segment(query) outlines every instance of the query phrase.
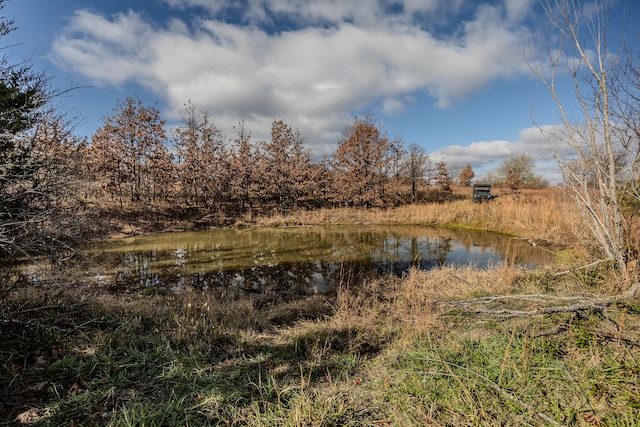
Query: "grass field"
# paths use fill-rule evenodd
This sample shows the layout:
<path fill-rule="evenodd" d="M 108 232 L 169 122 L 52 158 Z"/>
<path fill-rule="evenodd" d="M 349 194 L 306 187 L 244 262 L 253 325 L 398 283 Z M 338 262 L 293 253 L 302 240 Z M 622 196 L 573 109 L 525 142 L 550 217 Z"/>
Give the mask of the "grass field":
<path fill-rule="evenodd" d="M 440 205 L 411 206 L 385 211 L 326 210 L 260 220 L 259 225 L 284 225 L 306 223 L 396 223 L 429 224 L 489 229 L 526 238 L 557 251 L 556 264 L 535 270 L 522 270 L 508 263 L 485 270 L 447 267 L 364 283 L 342 283 L 335 295 L 316 295 L 289 302 L 261 294 L 245 298 L 192 293 L 176 295 L 113 295 L 79 284 L 67 286 L 61 277 L 71 277 L 72 271 L 53 271 L 47 283 L 20 283 L 3 295 L 0 323 L 0 425 L 111 426 L 464 426 L 505 425 L 640 426 L 640 298 L 616 298 L 624 288 L 607 263 L 576 269 L 590 262 L 589 251 L 572 236 L 577 220 L 558 206 L 568 202 L 550 189 L 513 198 L 502 194 L 497 203 L 478 205 L 463 201 Z"/>
<path fill-rule="evenodd" d="M 507 193 L 501 194 L 500 190 L 493 190 L 500 196 L 490 203 L 475 204 L 470 202 L 471 198 L 470 190 L 465 188 L 456 188 L 456 194 L 467 197 L 453 202 L 438 204 L 410 205 L 394 208 L 374 210 L 352 209 L 325 209 L 306 211 L 299 211 L 289 216 L 271 216 L 256 221 L 260 225 L 320 224 L 333 223 L 337 224 L 354 222 L 378 224 L 418 224 L 474 228 L 484 230 L 489 230 L 529 238 L 550 244 L 571 245 L 575 243 L 575 226 L 580 223 L 580 217 L 571 200 L 559 189 L 555 188 L 523 191 L 516 196 Z"/>

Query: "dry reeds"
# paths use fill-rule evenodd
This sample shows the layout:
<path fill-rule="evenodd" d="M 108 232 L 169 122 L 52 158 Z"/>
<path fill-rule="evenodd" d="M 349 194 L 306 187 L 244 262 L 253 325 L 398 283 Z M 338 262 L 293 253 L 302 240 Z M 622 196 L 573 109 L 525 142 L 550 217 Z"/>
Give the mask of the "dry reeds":
<path fill-rule="evenodd" d="M 569 245 L 575 242 L 576 225 L 581 221 L 572 201 L 556 188 L 523 191 L 516 195 L 505 193 L 488 203 L 472 203 L 471 198 L 444 203 L 437 203 L 409 205 L 385 209 L 368 209 L 348 208 L 322 209 L 310 211 L 298 211 L 286 216 L 279 215 L 259 219 L 258 224 L 268 226 L 308 225 L 329 224 L 405 224 L 447 226 L 488 230 L 510 234 L 552 245 Z"/>
<path fill-rule="evenodd" d="M 420 330 L 438 325 L 441 321 L 440 314 L 445 310 L 451 309 L 447 302 L 481 296 L 506 294 L 539 290 L 540 284 L 533 280 L 520 280 L 524 277 L 531 278 L 531 273 L 512 266 L 501 266 L 485 269 L 477 269 L 472 266 L 439 268 L 427 271 L 412 269 L 406 277 L 398 279 L 389 277 L 372 281 L 356 287 L 341 287 L 338 291 L 335 315 L 331 318 L 334 322 L 367 328 L 373 325 L 404 325 L 409 328 Z"/>

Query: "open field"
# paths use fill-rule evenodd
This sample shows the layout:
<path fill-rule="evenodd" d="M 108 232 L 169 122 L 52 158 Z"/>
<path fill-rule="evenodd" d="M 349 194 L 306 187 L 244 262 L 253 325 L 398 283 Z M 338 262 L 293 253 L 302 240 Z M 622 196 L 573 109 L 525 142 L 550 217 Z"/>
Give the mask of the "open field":
<path fill-rule="evenodd" d="M 455 193 L 467 197 L 449 203 L 416 205 L 408 205 L 394 208 L 375 210 L 351 209 L 325 209 L 306 211 L 299 211 L 289 216 L 271 216 L 255 220 L 260 225 L 276 225 L 320 224 L 333 223 L 337 224 L 358 222 L 376 224 L 410 224 L 464 227 L 494 231 L 532 239 L 537 242 L 566 246 L 575 244 L 574 232 L 576 225 L 580 223 L 579 215 L 570 200 L 557 188 L 548 188 L 540 190 L 526 190 L 515 196 L 493 190 L 501 197 L 489 203 L 475 204 L 471 202 L 470 189 L 458 188 Z"/>
<path fill-rule="evenodd" d="M 72 276 L 72 271 L 52 271 L 50 281 L 36 285 L 23 281 L 2 295 L 0 318 L 0 425 L 219 426 L 448 426 L 513 425 L 640 426 L 640 298 L 631 294 L 619 297 L 624 290 L 607 263 L 569 270 L 587 264 L 589 252 L 571 233 L 577 221 L 562 195 L 550 189 L 513 198 L 503 194 L 496 203 L 474 205 L 467 201 L 375 211 L 327 210 L 256 220 L 258 226 L 350 222 L 432 224 L 486 229 L 511 234 L 554 249 L 562 247 L 555 265 L 531 271 L 508 264 L 485 270 L 446 267 L 425 272 L 415 270 L 402 279 L 386 278 L 366 283 L 344 282 L 334 295 L 316 295 L 288 302 L 272 295 L 232 296 L 192 293 L 176 295 L 127 294 L 118 297 L 78 284 L 66 286 L 63 277 Z"/>

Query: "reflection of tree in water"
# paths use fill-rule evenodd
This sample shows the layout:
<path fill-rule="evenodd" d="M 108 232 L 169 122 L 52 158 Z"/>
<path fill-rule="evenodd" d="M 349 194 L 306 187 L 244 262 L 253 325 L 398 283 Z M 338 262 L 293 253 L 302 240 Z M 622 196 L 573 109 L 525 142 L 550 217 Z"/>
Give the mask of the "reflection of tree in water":
<path fill-rule="evenodd" d="M 511 255 L 523 252 L 525 261 L 540 257 L 539 248 L 529 248 L 525 243 L 493 234 L 412 227 L 396 228 L 350 227 L 334 229 L 316 228 L 302 230 L 290 229 L 253 232 L 223 231 L 201 235 L 191 234 L 177 239 L 173 246 L 164 241 L 161 249 L 151 249 L 153 241 L 139 240 L 139 251 L 134 244 L 122 245 L 127 252 L 110 251 L 95 252 L 96 262 L 105 271 L 112 271 L 116 291 L 124 291 L 133 288 L 165 288 L 172 291 L 207 290 L 250 292 L 272 292 L 280 294 L 303 294 L 328 292 L 343 284 L 357 285 L 364 279 L 380 275 L 403 275 L 413 267 L 425 270 L 444 265 L 448 262 L 465 263 L 465 254 L 471 257 L 483 254 L 504 253 L 517 261 L 523 257 Z M 518 245 L 519 252 L 512 250 Z M 499 255 L 492 256 L 494 261 Z"/>
<path fill-rule="evenodd" d="M 211 271 L 193 272 L 189 273 L 187 266 L 179 264 L 155 270 L 150 267 L 152 261 L 157 260 L 157 254 L 153 252 L 129 253 L 111 263 L 115 267 L 122 261 L 124 268 L 115 275 L 112 290 L 116 292 L 156 288 L 172 292 L 191 291 L 215 291 L 222 294 L 234 290 L 252 293 L 274 293 L 282 295 L 304 295 L 330 292 L 340 285 L 360 283 L 364 278 L 374 277 L 378 272 L 372 265 L 371 260 L 363 261 L 346 261 L 339 263 L 323 261 L 261 265 L 244 269 L 219 269 Z"/>
<path fill-rule="evenodd" d="M 518 264 L 544 264 L 550 260 L 550 253 L 523 240 L 513 238 L 495 233 L 470 230 L 452 230 L 442 229 L 438 231 L 442 237 L 446 237 L 463 245 L 468 251 L 475 250 L 483 254 L 490 251 L 499 255 L 503 258 Z"/>
<path fill-rule="evenodd" d="M 447 256 L 451 250 L 451 237 L 442 237 L 435 240 L 430 246 L 428 251 L 429 257 L 434 259 L 438 266 L 443 266 L 446 262 Z"/>
<path fill-rule="evenodd" d="M 420 238 L 413 236 L 408 239 L 404 237 L 392 239 L 388 239 L 382 250 L 383 253 L 391 253 L 395 256 L 388 256 L 385 262 L 382 255 L 375 261 L 376 265 L 383 265 L 383 272 L 394 274 L 399 276 L 405 273 L 412 267 L 425 270 L 446 264 L 447 257 L 452 248 L 452 237 Z"/>

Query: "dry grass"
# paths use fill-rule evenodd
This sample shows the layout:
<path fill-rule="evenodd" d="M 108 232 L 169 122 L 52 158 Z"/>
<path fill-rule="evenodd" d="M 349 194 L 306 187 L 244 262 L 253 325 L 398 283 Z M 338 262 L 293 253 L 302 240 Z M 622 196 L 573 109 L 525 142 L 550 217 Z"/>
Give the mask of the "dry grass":
<path fill-rule="evenodd" d="M 474 204 L 468 199 L 439 204 L 408 205 L 395 208 L 366 210 L 353 208 L 325 209 L 310 211 L 298 211 L 286 216 L 278 215 L 257 219 L 258 225 L 269 226 L 331 224 L 409 224 L 466 227 L 475 229 L 496 231 L 531 239 L 537 242 L 547 243 L 553 246 L 571 244 L 575 242 L 574 236 L 575 226 L 581 222 L 576 209 L 572 206 L 572 202 L 562 194 L 561 190 L 556 188 L 547 188 L 539 190 L 525 190 L 518 195 L 502 194 L 491 203 Z M 457 189 L 462 193 L 468 189 Z"/>
<path fill-rule="evenodd" d="M 549 275 L 544 269 L 534 272 L 506 265 L 483 269 L 477 269 L 472 266 L 454 267 L 443 267 L 427 271 L 412 269 L 405 278 L 386 278 L 370 282 L 363 286 L 352 287 L 342 286 L 338 291 L 335 314 L 332 318 L 336 323 L 345 324 L 356 322 L 362 325 L 383 324 L 387 322 L 405 324 L 410 328 L 420 328 L 440 324 L 440 315 L 451 307 L 446 302 L 491 295 L 505 295 L 519 293 L 540 292 L 542 288 L 549 292 Z M 560 286 L 560 280 L 556 280 L 554 286 Z M 566 289 L 559 289 L 562 293 Z"/>

